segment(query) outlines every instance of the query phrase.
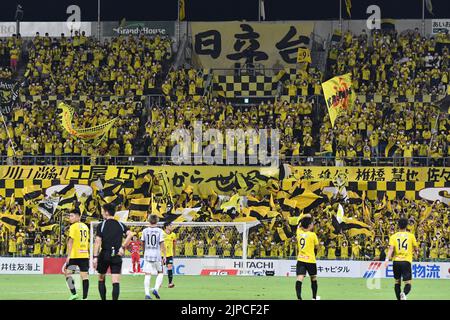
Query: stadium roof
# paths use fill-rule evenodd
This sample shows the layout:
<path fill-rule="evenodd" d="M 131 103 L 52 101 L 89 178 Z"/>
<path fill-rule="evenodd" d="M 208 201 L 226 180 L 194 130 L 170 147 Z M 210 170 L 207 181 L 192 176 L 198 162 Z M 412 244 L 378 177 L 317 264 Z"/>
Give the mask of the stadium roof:
<path fill-rule="evenodd" d="M 97 0 L 60 0 L 56 1 L 46 0 L 37 1 L 33 0 L 7 0 L 1 2 L 0 21 L 14 21 L 16 7 L 20 2 L 24 11 L 23 21 L 65 21 L 69 15 L 66 11 L 68 6 L 74 4 L 80 6 L 82 21 L 97 21 Z M 124 18 L 129 21 L 160 21 L 177 19 L 177 6 L 178 0 L 133 0 L 119 1 L 101 0 L 101 21 L 118 21 Z M 186 16 L 189 21 L 258 20 L 258 0 L 186 0 Z M 312 1 L 286 0 L 264 0 L 266 20 L 336 20 L 339 16 L 339 0 L 316 0 Z M 367 7 L 374 4 L 380 6 L 382 18 L 411 19 L 422 19 L 422 0 L 353 0 L 351 12 L 353 19 L 364 19 L 368 17 L 366 13 Z M 450 0 L 431 0 L 433 15 L 425 9 L 425 19 L 438 19 L 450 18 Z M 344 0 L 342 0 L 342 15 L 344 19 L 348 19 Z"/>

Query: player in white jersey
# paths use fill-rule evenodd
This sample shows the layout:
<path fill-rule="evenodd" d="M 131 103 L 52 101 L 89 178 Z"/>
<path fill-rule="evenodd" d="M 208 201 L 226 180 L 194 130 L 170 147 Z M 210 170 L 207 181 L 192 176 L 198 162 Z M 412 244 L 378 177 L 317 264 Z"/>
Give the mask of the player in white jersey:
<path fill-rule="evenodd" d="M 160 297 L 158 291 L 163 281 L 163 267 L 166 257 L 163 235 L 163 230 L 157 226 L 158 220 L 158 216 L 154 215 L 150 215 L 149 222 L 150 222 L 150 226 L 143 230 L 141 240 L 144 245 L 144 263 L 143 270 L 145 274 L 144 283 L 145 295 L 145 299 L 151 299 L 150 292 L 150 287 L 151 275 L 157 275 L 155 283 L 155 287 L 152 288 L 152 293 L 158 300 Z M 160 256 L 162 251 L 163 257 Z"/>

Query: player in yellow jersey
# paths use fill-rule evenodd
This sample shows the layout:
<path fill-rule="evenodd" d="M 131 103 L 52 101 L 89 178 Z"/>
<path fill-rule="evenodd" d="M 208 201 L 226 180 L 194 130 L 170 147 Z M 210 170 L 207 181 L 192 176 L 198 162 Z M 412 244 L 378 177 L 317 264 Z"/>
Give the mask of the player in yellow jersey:
<path fill-rule="evenodd" d="M 79 267 L 80 275 L 82 279 L 83 299 L 87 299 L 89 284 L 88 276 L 89 266 L 89 228 L 84 223 L 80 222 L 80 217 L 81 215 L 79 209 L 74 209 L 69 215 L 69 220 L 71 224 L 69 231 L 69 237 L 67 243 L 67 257 L 64 270 L 67 283 L 72 294 L 69 300 L 75 300 L 79 298 L 76 292 L 74 281 L 72 275 L 77 266 Z"/>
<path fill-rule="evenodd" d="M 164 234 L 164 243 L 166 250 L 166 257 L 167 255 L 166 262 L 167 270 L 169 282 L 168 287 L 172 289 L 175 285 L 173 283 L 173 258 L 175 254 L 176 240 L 176 235 L 173 231 L 173 226 L 170 221 L 163 224 Z"/>
<path fill-rule="evenodd" d="M 298 253 L 296 271 L 297 279 L 295 288 L 298 300 L 302 300 L 301 295 L 302 283 L 307 271 L 311 279 L 311 285 L 313 300 L 320 300 L 320 298 L 317 294 L 318 285 L 317 284 L 317 270 L 315 249 L 319 250 L 319 242 L 316 234 L 312 232 L 313 228 L 313 219 L 310 217 L 306 217 L 301 220 L 296 233 L 298 248 Z"/>
<path fill-rule="evenodd" d="M 405 217 L 398 220 L 399 231 L 390 237 L 389 242 L 389 249 L 385 264 L 385 267 L 392 256 L 393 264 L 393 270 L 395 282 L 395 293 L 398 300 L 406 300 L 406 296 L 410 292 L 411 288 L 412 270 L 411 265 L 413 258 L 413 253 L 417 255 L 418 245 L 415 236 L 411 233 L 407 231 L 408 221 Z M 405 283 L 404 291 L 401 293 L 401 277 Z"/>

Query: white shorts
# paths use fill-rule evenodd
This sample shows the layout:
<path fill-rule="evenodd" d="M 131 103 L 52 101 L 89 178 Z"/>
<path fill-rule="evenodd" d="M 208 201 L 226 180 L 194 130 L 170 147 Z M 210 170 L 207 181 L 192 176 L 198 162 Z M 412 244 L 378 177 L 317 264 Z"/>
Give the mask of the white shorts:
<path fill-rule="evenodd" d="M 162 261 L 158 261 L 152 262 L 148 261 L 144 261 L 143 270 L 144 273 L 148 273 L 153 274 L 162 273 L 163 269 Z"/>

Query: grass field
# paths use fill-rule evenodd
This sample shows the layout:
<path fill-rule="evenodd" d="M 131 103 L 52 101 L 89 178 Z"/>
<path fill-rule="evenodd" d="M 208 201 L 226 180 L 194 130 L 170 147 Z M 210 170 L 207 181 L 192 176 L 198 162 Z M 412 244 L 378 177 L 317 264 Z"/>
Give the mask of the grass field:
<path fill-rule="evenodd" d="M 161 298 L 165 300 L 240 300 L 245 299 L 286 300 L 295 299 L 295 277 L 248 277 L 230 276 L 224 277 L 190 276 L 180 276 L 174 278 L 175 288 L 168 289 L 166 276 L 160 291 Z M 10 275 L 1 275 L 0 280 L 0 300 L 18 299 L 23 300 L 66 300 L 70 295 L 62 275 Z M 368 290 L 365 279 L 341 278 L 319 278 L 319 284 L 318 295 L 324 300 L 394 300 L 393 279 L 381 279 L 380 289 Z M 408 300 L 437 300 L 450 299 L 450 280 L 413 280 L 412 292 L 408 295 Z M 143 284 L 143 275 L 137 276 L 126 276 L 122 277 L 120 299 L 127 300 L 140 300 L 144 299 Z M 96 276 L 90 276 L 89 300 L 95 300 L 99 299 Z M 310 281 L 308 277 L 303 284 L 303 299 L 311 299 Z M 112 291 L 110 277 L 107 277 L 107 298 L 110 299 Z M 155 279 L 153 275 L 151 283 L 153 286 Z"/>

